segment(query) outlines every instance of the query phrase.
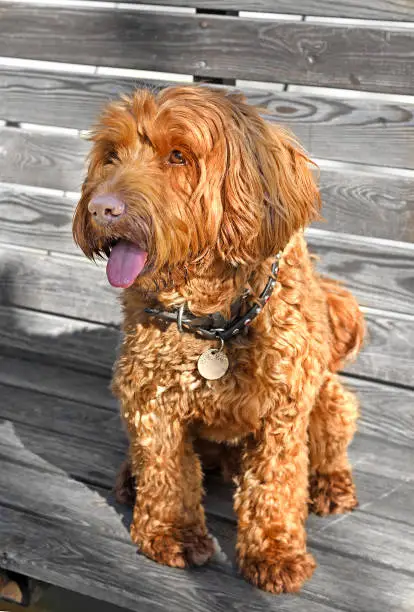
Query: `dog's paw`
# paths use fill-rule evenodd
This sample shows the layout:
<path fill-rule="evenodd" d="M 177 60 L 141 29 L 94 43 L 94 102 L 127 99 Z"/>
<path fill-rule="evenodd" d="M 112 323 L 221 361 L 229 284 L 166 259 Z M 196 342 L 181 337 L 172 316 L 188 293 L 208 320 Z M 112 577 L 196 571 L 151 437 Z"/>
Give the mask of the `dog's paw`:
<path fill-rule="evenodd" d="M 149 539 L 144 539 L 138 536 L 133 523 L 131 526 L 131 534 L 132 540 L 136 543 L 139 548 L 140 552 L 155 561 L 164 565 L 179 568 L 184 568 L 190 566 L 199 566 L 203 565 L 213 556 L 215 549 L 213 540 L 208 533 L 197 533 L 187 529 L 182 538 L 174 534 L 164 533 L 153 536 Z"/>
<path fill-rule="evenodd" d="M 355 487 L 351 473 L 348 469 L 327 474 L 316 473 L 310 477 L 310 501 L 309 508 L 311 512 L 321 516 L 326 516 L 330 514 L 339 514 L 351 511 L 356 508 L 358 504 Z"/>
<path fill-rule="evenodd" d="M 246 557 L 240 561 L 240 568 L 243 575 L 250 583 L 261 589 L 275 594 L 288 593 L 293 593 L 299 591 L 304 582 L 309 579 L 312 575 L 316 566 L 316 562 L 310 553 L 300 553 L 289 556 L 271 559 L 267 558 L 254 558 Z"/>

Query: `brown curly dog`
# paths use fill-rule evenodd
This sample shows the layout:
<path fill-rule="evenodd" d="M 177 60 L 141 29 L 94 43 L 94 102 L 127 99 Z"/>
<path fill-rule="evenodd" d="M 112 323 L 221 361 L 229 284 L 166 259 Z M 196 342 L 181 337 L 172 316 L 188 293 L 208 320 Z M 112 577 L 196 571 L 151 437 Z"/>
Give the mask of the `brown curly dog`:
<path fill-rule="evenodd" d="M 224 466 L 237 465 L 235 508 L 238 518 L 237 558 L 242 574 L 257 587 L 276 593 L 297 591 L 314 570 L 315 562 L 306 549 L 305 521 L 309 507 L 319 515 L 353 510 L 357 503 L 346 449 L 354 434 L 357 411 L 356 397 L 344 389 L 336 373 L 346 359 L 356 355 L 364 337 L 364 322 L 354 297 L 339 285 L 315 273 L 302 230 L 318 214 L 320 199 L 304 154 L 286 133 L 264 121 L 256 108 L 249 106 L 240 95 L 201 86 L 170 87 L 159 92 L 141 90 L 106 107 L 93 133 L 89 168 L 74 219 L 74 238 L 87 256 L 108 255 L 107 276 L 112 285 L 123 288 L 123 343 L 112 382 L 130 438 L 130 465 L 124 466 L 119 485 L 119 498 L 136 493 L 131 535 L 142 553 L 163 564 L 178 567 L 205 563 L 213 553 L 213 543 L 206 528 L 202 499 L 201 440 L 209 441 L 210 457 L 213 444 L 232 455 Z"/>

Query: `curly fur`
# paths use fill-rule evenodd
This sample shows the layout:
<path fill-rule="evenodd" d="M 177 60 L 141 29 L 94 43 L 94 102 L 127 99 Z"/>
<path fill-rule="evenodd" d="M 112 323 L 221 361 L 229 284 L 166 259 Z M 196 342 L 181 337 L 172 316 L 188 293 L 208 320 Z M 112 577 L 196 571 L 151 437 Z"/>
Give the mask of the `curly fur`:
<path fill-rule="evenodd" d="M 130 438 L 130 465 L 125 465 L 117 487 L 121 501 L 131 499 L 136 488 L 131 536 L 144 554 L 162 563 L 177 567 L 205 563 L 215 550 L 206 527 L 202 499 L 202 469 L 199 457 L 205 455 L 208 466 L 220 461 L 227 475 L 237 472 L 235 502 L 238 524 L 237 557 L 242 574 L 257 587 L 276 593 L 297 591 L 314 570 L 315 562 L 306 549 L 305 521 L 309 507 L 319 514 L 351 510 L 357 502 L 346 450 L 355 430 L 357 406 L 354 396 L 344 389 L 336 373 L 346 359 L 355 356 L 364 338 L 364 322 L 355 300 L 345 288 L 316 274 L 303 235 L 303 228 L 318 215 L 320 201 L 307 158 L 288 134 L 266 122 L 242 97 L 219 90 L 193 86 L 169 88 L 156 95 L 144 89 L 107 107 L 93 133 L 89 169 L 74 220 L 74 237 L 88 257 L 108 253 L 112 239 L 122 237 L 147 247 L 148 268 L 122 296 L 124 341 L 114 372 L 113 385 Z M 201 353 L 215 344 L 189 333 L 179 334 L 176 325 L 157 322 L 144 313 L 145 306 L 176 307 L 185 302 L 196 315 L 220 311 L 228 317 L 231 305 L 246 287 L 259 296 L 270 273 L 271 257 L 283 249 L 277 286 L 267 306 L 245 334 L 233 339 L 224 347 L 231 366 L 225 377 L 208 382 L 198 374 L 196 364 Z M 127 205 L 128 215 L 106 228 L 98 227 L 87 210 L 92 194 L 116 192 Z M 181 166 L 170 165 L 167 158 L 174 148 L 182 152 L 187 162 Z"/>

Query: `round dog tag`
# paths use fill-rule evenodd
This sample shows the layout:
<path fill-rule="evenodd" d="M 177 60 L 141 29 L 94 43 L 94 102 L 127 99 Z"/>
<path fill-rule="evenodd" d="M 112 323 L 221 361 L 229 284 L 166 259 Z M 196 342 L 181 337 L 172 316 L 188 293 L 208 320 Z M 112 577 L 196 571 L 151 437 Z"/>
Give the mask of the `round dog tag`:
<path fill-rule="evenodd" d="M 210 348 L 199 357 L 197 365 L 199 373 L 207 380 L 216 380 L 221 378 L 227 372 L 229 365 L 228 359 L 224 352 L 218 349 L 212 349 Z"/>

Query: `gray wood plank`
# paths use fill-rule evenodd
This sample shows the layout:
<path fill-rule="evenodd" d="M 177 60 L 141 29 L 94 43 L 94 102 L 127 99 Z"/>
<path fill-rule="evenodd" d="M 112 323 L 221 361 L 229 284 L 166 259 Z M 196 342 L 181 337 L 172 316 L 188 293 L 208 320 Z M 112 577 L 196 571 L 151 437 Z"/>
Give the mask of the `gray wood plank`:
<path fill-rule="evenodd" d="M 66 435 L 78 440 L 95 441 L 121 450 L 125 450 L 126 438 L 121 423 L 120 417 L 117 409 L 105 409 L 98 406 L 52 396 L 30 390 L 4 385 L 0 385 L 0 389 L 2 400 L 1 417 L 14 423 L 18 429 L 18 424 L 28 425 L 54 433 Z"/>
<path fill-rule="evenodd" d="M 120 333 L 118 329 L 97 324 L 46 313 L 20 309 L 7 306 L 0 306 L 0 344 L 2 351 L 10 355 L 22 355 L 35 361 L 55 365 L 61 362 L 74 369 L 80 370 L 84 373 L 108 374 L 114 362 L 120 338 Z"/>
<path fill-rule="evenodd" d="M 46 381 L 35 388 L 32 384 L 24 382 L 22 387 L 17 378 L 22 365 L 28 373 L 28 380 L 31 378 L 29 371 L 37 372 L 37 363 L 26 361 L 17 365 L 17 371 L 14 380 L 7 376 L 8 358 L 2 358 L 0 363 L 5 365 L 6 375 L 0 375 L 0 395 L 2 399 L 1 416 L 11 421 L 49 430 L 58 433 L 99 442 L 107 439 L 109 444 L 122 449 L 126 445 L 118 414 L 116 401 L 110 402 L 109 378 L 100 377 L 94 382 L 92 388 L 98 391 L 96 398 L 85 386 L 82 373 L 77 373 L 79 385 L 83 390 L 83 394 L 78 393 L 76 398 L 68 399 L 62 396 L 62 390 L 57 396 L 54 383 L 48 382 L 57 369 L 43 367 L 47 377 Z M 414 390 L 403 389 L 374 382 L 348 378 L 343 381 L 345 385 L 356 392 L 360 400 L 361 408 L 361 417 L 358 430 L 364 435 L 400 446 L 414 447 Z M 68 380 L 61 387 L 66 388 L 72 379 L 72 372 L 62 368 L 58 375 L 60 381 Z M 107 395 L 106 401 L 100 406 L 100 397 Z M 16 367 L 16 360 L 10 360 L 12 366 Z M 92 378 L 87 375 L 86 382 Z"/>
<path fill-rule="evenodd" d="M 189 571 L 175 570 L 156 564 L 137 554 L 134 546 L 126 540 L 110 539 L 95 533 L 72 528 L 36 515 L 31 515 L 12 509 L 0 508 L 2 522 L 0 528 L 3 549 L 7 554 L 2 560 L 3 567 L 16 569 L 40 579 L 87 594 L 140 612 L 157 610 L 202 612 L 207 610 L 234 611 L 240 610 L 240 603 L 251 612 L 278 610 L 282 612 L 298 612 L 305 607 L 308 612 L 330 612 L 329 598 L 338 603 L 343 600 L 345 589 L 353 588 L 356 595 L 363 594 L 363 585 L 358 578 L 358 562 L 341 559 L 329 552 L 320 557 L 320 580 L 313 579 L 302 595 L 294 597 L 284 596 L 276 597 L 253 589 L 230 569 L 211 566 Z M 408 578 L 380 568 L 370 583 L 381 582 L 374 601 L 379 602 L 378 612 L 388 612 L 390 604 L 403 606 L 414 590 Z M 362 599 L 363 604 L 373 605 L 373 589 L 368 588 L 367 596 Z M 392 583 L 399 588 L 386 593 Z M 365 610 L 358 605 L 352 609 L 358 612 Z M 367 579 L 368 571 L 362 571 L 362 579 Z M 26 537 L 20 538 L 23 530 Z M 336 605 L 336 610 L 344 609 Z M 343 566 L 342 576 L 338 577 Z"/>
<path fill-rule="evenodd" d="M 336 2 L 329 0 L 148 0 L 144 4 L 164 5 L 182 7 L 194 7 L 209 10 L 235 10 L 282 13 L 331 17 L 345 17 L 367 19 L 376 19 L 406 21 L 414 21 L 414 10 L 410 0 L 365 0 L 362 4 L 361 0 L 343 0 Z M 139 4 L 139 0 L 126 0 L 126 3 Z"/>
<path fill-rule="evenodd" d="M 360 402 L 361 416 L 358 429 L 361 433 L 371 437 L 381 439 L 399 445 L 405 445 L 414 449 L 414 390 L 409 390 L 369 381 L 360 380 L 352 378 L 343 378 L 344 384 L 357 393 Z"/>
<path fill-rule="evenodd" d="M 301 22 L 274 21 L 199 15 L 180 15 L 107 9 L 55 8 L 2 4 L 0 14 L 3 25 L 3 35 L 0 41 L 0 54 L 7 56 L 121 67 L 189 73 L 202 76 L 249 79 L 389 92 L 412 93 L 414 89 L 414 60 L 411 52 L 414 35 L 409 29 L 335 26 Z M 95 19 L 90 19 L 92 9 Z"/>
<path fill-rule="evenodd" d="M 62 190 L 80 190 L 85 158 L 90 146 L 78 137 L 65 134 L 36 133 L 16 128 L 4 127 L 0 128 L 1 152 L 0 180 L 4 182 L 16 183 Z"/>
<path fill-rule="evenodd" d="M 321 273 L 345 282 L 348 288 L 352 290 L 358 298 L 363 306 L 409 314 L 412 314 L 412 306 L 414 298 L 414 250 L 403 245 L 390 242 L 386 245 L 380 242 L 344 235 L 331 235 L 310 230 L 307 233 L 307 241 L 311 251 L 317 254 L 321 258 L 316 267 Z"/>
<path fill-rule="evenodd" d="M 340 169 L 333 169 L 321 164 L 320 184 L 323 202 L 323 222 L 315 223 L 312 227 L 345 233 L 401 241 L 414 242 L 414 178 L 400 176 L 391 171 L 387 174 L 373 171 L 367 172 L 354 167 L 347 166 Z M 74 243 L 71 229 L 73 213 L 77 202 L 75 197 L 60 197 L 53 194 L 33 192 L 22 187 L 6 186 L 0 185 L 0 241 L 18 245 L 67 253 L 82 256 L 81 251 Z M 15 181 L 28 182 L 33 179 L 15 166 L 8 176 Z M 37 180 L 56 184 L 56 179 L 44 172 L 42 177 L 38 175 Z M 82 178 L 79 172 L 78 184 Z"/>
<path fill-rule="evenodd" d="M 0 246 L 0 304 L 37 310 L 104 323 L 119 323 L 119 307 L 116 300 L 117 292 L 109 286 L 103 266 L 97 266 L 81 258 L 60 257 L 33 252 L 19 252 Z M 385 252 L 382 244 L 319 232 L 307 235 L 311 250 L 322 257 L 317 267 L 322 273 L 344 281 L 360 300 L 364 306 L 403 313 L 412 314 L 412 301 L 414 296 L 413 251 L 390 242 Z"/>
<path fill-rule="evenodd" d="M 40 358 L 27 359 L 27 354 L 23 352 L 23 357 L 13 357 L 5 354 L 2 349 L 0 357 L 0 382 L 9 386 L 35 391 L 67 400 L 72 400 L 94 406 L 118 410 L 117 402 L 111 395 L 109 388 L 109 368 L 104 376 L 99 376 L 63 366 L 64 361 L 63 356 L 59 361 L 56 357 L 53 363 L 43 363 Z"/>
<path fill-rule="evenodd" d="M 0 304 L 16 306 L 105 323 L 119 323 L 120 309 L 116 297 L 119 293 L 110 286 L 107 280 L 104 267 L 95 265 L 82 258 L 57 257 L 35 252 L 23 251 L 19 254 L 17 250 L 9 249 L 3 246 L 0 250 Z"/>
<path fill-rule="evenodd" d="M 389 103 L 354 98 L 321 96 L 309 96 L 295 92 L 268 92 L 258 89 L 246 91 L 249 102 L 265 108 L 269 114 L 268 118 L 277 123 L 285 125 L 292 130 L 312 156 L 336 160 L 409 168 L 413 168 L 414 141 L 411 136 L 414 128 L 413 104 Z"/>
<path fill-rule="evenodd" d="M 63 382 L 63 377 L 59 375 L 60 369 L 56 364 L 61 364 L 82 372 L 107 376 L 113 365 L 120 339 L 117 329 L 49 314 L 6 306 L 0 306 L 0 345 L 4 354 L 18 357 L 22 355 L 36 362 L 38 367 L 56 367 L 51 379 L 56 381 L 56 391 Z M 400 318 L 392 313 L 365 314 L 368 328 L 368 337 L 362 351 L 355 362 L 346 367 L 346 372 L 382 381 L 414 386 L 412 375 L 414 364 L 414 319 L 410 317 Z M 20 373 L 13 377 L 13 368 L 21 369 L 16 365 L 8 367 L 8 375 L 19 381 Z M 65 389 L 65 394 L 69 393 L 72 386 L 71 382 Z M 32 384 L 40 384 L 34 375 Z M 3 381 L 1 371 L 0 380 Z"/>
<path fill-rule="evenodd" d="M 102 377 L 94 378 L 86 375 L 86 382 L 92 381 L 91 394 L 85 387 L 82 373 L 77 373 L 79 388 L 73 402 L 57 394 L 54 382 L 49 383 L 57 371 L 45 366 L 38 371 L 38 377 L 43 374 L 45 382 L 35 385 L 31 383 L 38 364 L 27 361 L 23 362 L 29 382 L 23 381 L 19 386 L 20 366 L 17 360 L 8 361 L 5 357 L 2 361 L 2 395 L 7 399 L 0 407 L 0 415 L 5 421 L 4 445 L 13 445 L 20 437 L 24 446 L 29 449 L 34 448 L 34 452 L 46 453 L 47 460 L 53 464 L 55 460 L 61 469 L 71 469 L 76 476 L 83 474 L 87 453 L 85 449 L 78 459 L 76 450 L 80 443 L 79 438 L 88 439 L 88 447 L 93 448 L 97 457 L 105 456 L 102 485 L 111 486 L 117 463 L 125 448 L 125 440 L 118 418 L 116 403 L 111 401 L 107 381 Z M 354 465 L 359 466 L 362 471 L 401 480 L 414 477 L 412 469 L 414 425 L 414 391 L 400 389 L 366 381 L 346 380 L 345 382 L 359 393 L 361 404 L 360 432 L 352 447 Z M 63 392 L 73 380 L 72 372 L 62 368 L 58 376 L 59 385 Z M 11 377 L 8 370 L 16 367 L 16 378 Z M 61 457 L 59 451 L 59 442 L 65 445 Z M 105 409 L 99 408 L 102 396 Z M 30 437 L 30 427 L 35 427 L 34 434 Z M 7 437 L 7 431 L 15 432 Z M 15 448 L 21 448 L 20 442 Z M 5 456 L 10 456 L 10 449 Z M 43 437 L 47 438 L 43 445 Z M 377 462 L 381 455 L 381 463 Z M 71 443 L 75 446 L 70 450 Z"/>
<path fill-rule="evenodd" d="M 75 245 L 72 235 L 72 220 L 76 202 L 73 198 L 34 192 L 0 185 L 0 240 L 11 244 L 74 254 L 80 255 L 80 250 Z M 17 167 L 16 172 L 10 173 L 9 178 L 19 181 L 22 174 Z M 56 180 L 52 170 L 50 180 Z"/>
<path fill-rule="evenodd" d="M 347 366 L 346 371 L 350 373 L 399 384 L 413 386 L 414 356 L 414 318 L 399 318 L 391 313 L 365 314 L 368 332 L 367 340 L 363 349 L 354 363 Z"/>
<path fill-rule="evenodd" d="M 49 581 L 61 580 L 72 574 L 67 568 L 74 556 L 88 577 L 91 566 L 99 570 L 98 575 L 105 571 L 107 564 L 122 543 L 131 547 L 126 529 L 121 524 L 122 516 L 117 515 L 110 500 L 106 500 L 104 494 L 92 488 L 80 487 L 72 483 L 67 486 L 65 481 L 45 475 L 46 495 L 36 495 L 41 477 L 32 470 L 23 474 L 8 464 L 3 465 L 10 470 L 9 478 L 20 475 L 27 486 L 23 487 L 20 482 L 12 497 L 17 499 L 17 507 L 21 508 L 30 500 L 30 513 L 0 506 L 0 511 L 9 536 L 2 540 L 6 546 L 6 557 L 1 564 L 16 569 L 16 563 L 26 562 L 27 548 L 36 555 L 36 563 L 32 556 L 29 569 L 25 572 L 40 578 L 35 572 L 49 559 Z M 304 604 L 307 610 L 318 609 L 319 600 L 335 609 L 366 611 L 375 603 L 375 611 L 394 609 L 398 604 L 398 609 L 406 610 L 406 603 L 411 593 L 407 586 L 412 589 L 412 578 L 392 571 L 386 567 L 370 566 L 364 546 L 355 546 L 355 541 L 345 545 L 355 547 L 351 556 L 344 557 L 338 552 L 327 549 L 325 545 L 331 546 L 331 538 L 320 533 L 333 528 L 322 520 L 315 519 L 321 529 L 311 537 L 311 545 L 319 562 L 319 566 L 311 582 L 306 584 L 299 599 L 290 597 L 270 598 L 249 588 L 256 598 L 250 602 L 260 606 L 266 603 L 267 609 L 300 610 Z M 209 523 L 213 533 L 225 550 L 233 546 L 235 526 L 210 516 Z M 151 563 L 139 556 L 134 556 L 140 571 L 140 587 L 145 580 L 144 588 L 148 588 L 147 566 L 161 577 L 161 572 L 165 571 L 167 580 L 170 570 Z M 65 535 L 66 569 L 61 565 L 62 557 L 55 549 L 53 559 L 47 552 L 57 533 Z M 229 579 L 232 588 L 232 570 L 224 565 L 210 566 L 196 573 L 209 581 L 211 572 L 221 570 L 224 585 Z M 108 584 L 110 589 L 119 584 L 128 573 L 129 565 L 119 558 L 116 567 L 122 567 L 122 579 L 112 568 L 112 578 Z M 103 560 L 102 554 L 91 560 L 79 543 L 87 543 L 89 550 L 96 551 L 96 547 L 104 539 L 107 552 Z M 50 544 L 46 549 L 39 541 L 31 538 L 36 522 L 38 531 L 44 535 L 42 539 Z M 24 527 L 25 539 L 18 538 L 15 523 L 16 512 L 19 517 L 19 524 Z M 388 559 L 388 552 L 375 550 L 374 561 L 380 555 Z M 180 577 L 192 578 L 192 572 L 179 572 Z M 90 510 L 95 509 L 96 517 L 86 511 L 85 504 Z M 386 527 L 395 528 L 390 521 L 383 521 Z M 402 550 L 401 541 L 397 541 L 397 550 Z M 127 521 L 131 517 L 128 511 L 124 516 Z M 351 525 L 353 529 L 360 535 L 356 525 Z M 106 599 L 108 594 L 100 593 L 101 597 Z M 368 520 L 362 513 L 358 513 L 363 519 Z M 349 592 L 348 597 L 344 599 L 345 591 Z M 69 584 L 57 582 L 63 587 Z M 342 524 L 342 532 L 347 530 Z M 176 599 L 169 604 L 174 606 Z M 244 606 L 249 604 L 243 599 Z M 162 596 L 156 600 L 162 602 Z M 348 604 L 342 607 L 344 600 Z M 334 543 L 336 547 L 339 537 Z"/>
<path fill-rule="evenodd" d="M 315 223 L 313 227 L 344 233 L 399 241 L 414 242 L 414 177 L 403 177 L 393 173 L 385 174 L 373 171 L 366 171 L 355 167 L 345 166 L 340 169 L 331 169 L 321 163 L 320 168 L 320 185 L 323 205 L 322 214 L 325 221 L 320 223 Z"/>
<path fill-rule="evenodd" d="M 358 161 L 362 163 L 388 165 L 399 167 L 414 167 L 414 134 L 413 105 L 406 103 L 387 103 L 369 100 L 309 96 L 298 93 L 264 91 L 255 89 L 246 89 L 245 93 L 249 102 L 268 110 L 270 120 L 289 126 L 301 140 L 306 149 L 314 156 L 344 161 Z M 86 76 L 81 74 L 48 72 L 2 68 L 0 72 L 0 118 L 14 122 L 28 122 L 80 129 L 90 128 L 104 104 L 122 94 L 145 84 L 135 79 L 125 79 L 100 75 Z M 146 86 L 167 84 L 165 82 L 153 81 Z"/>

